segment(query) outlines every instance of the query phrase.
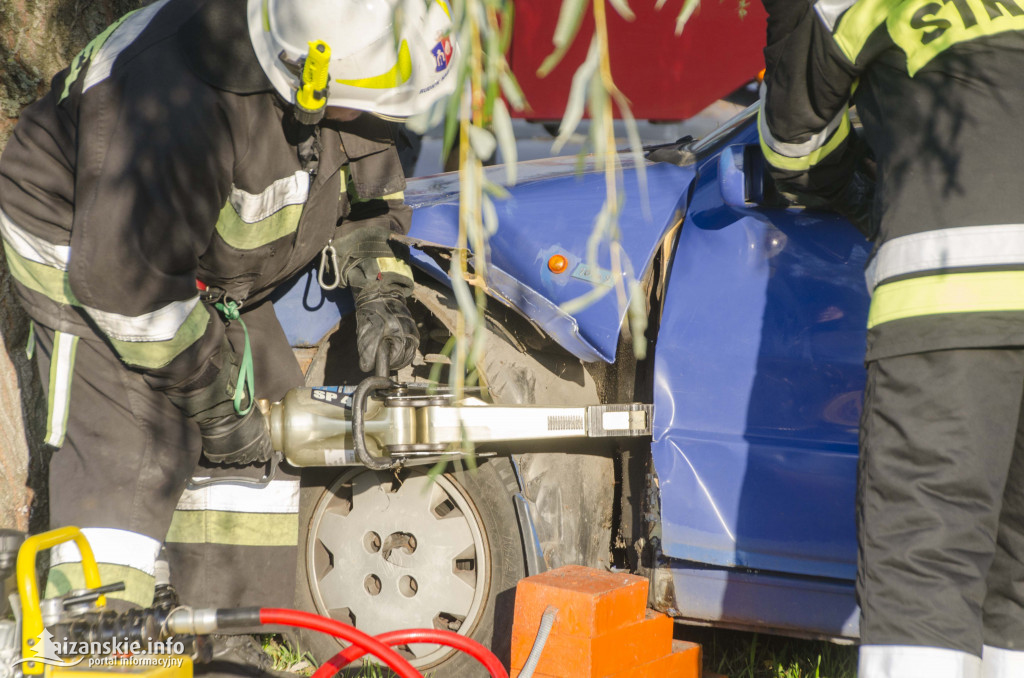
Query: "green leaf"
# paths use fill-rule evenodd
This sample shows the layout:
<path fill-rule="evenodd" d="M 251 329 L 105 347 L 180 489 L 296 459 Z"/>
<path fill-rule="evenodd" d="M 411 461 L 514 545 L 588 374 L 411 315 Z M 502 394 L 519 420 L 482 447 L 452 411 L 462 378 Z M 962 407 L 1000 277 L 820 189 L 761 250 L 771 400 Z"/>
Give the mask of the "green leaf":
<path fill-rule="evenodd" d="M 639 360 L 646 358 L 647 346 L 645 333 L 647 326 L 647 307 L 643 287 L 635 280 L 630 280 L 630 297 L 628 313 L 630 332 L 632 340 L 634 356 Z"/>
<path fill-rule="evenodd" d="M 506 200 L 511 196 L 510 192 L 502 186 L 485 180 L 483 187 L 484 192 L 497 200 Z"/>
<path fill-rule="evenodd" d="M 482 160 L 488 160 L 493 156 L 496 148 L 497 142 L 494 135 L 486 129 L 472 124 L 469 128 L 469 138 L 470 144 L 476 156 Z"/>
<path fill-rule="evenodd" d="M 463 97 L 463 85 L 465 80 L 460 77 L 453 94 L 448 98 L 446 106 L 445 126 L 441 157 L 444 162 L 453 150 L 454 143 L 457 138 L 460 121 L 459 111 Z"/>
<path fill-rule="evenodd" d="M 605 131 L 613 125 L 610 101 L 607 91 L 604 87 L 600 74 L 595 72 L 592 77 L 589 92 L 589 109 L 591 118 L 590 131 L 590 138 L 593 148 L 595 167 L 600 170 L 606 169 L 605 159 L 608 148 L 608 143 Z"/>
<path fill-rule="evenodd" d="M 500 54 L 506 54 L 511 44 L 512 34 L 515 16 L 515 7 L 513 2 L 508 2 L 504 8 L 499 18 L 500 36 Z"/>
<path fill-rule="evenodd" d="M 646 167 L 642 144 L 636 121 L 631 111 L 628 100 L 621 92 L 615 92 L 615 100 L 625 127 L 630 147 L 630 151 L 636 170 L 645 217 L 650 218 L 650 204 L 647 186 Z"/>
<path fill-rule="evenodd" d="M 498 99 L 495 103 L 492 121 L 493 131 L 497 138 L 498 147 L 500 148 L 506 172 L 506 181 L 509 186 L 515 185 L 517 178 L 517 163 L 518 159 L 516 143 L 513 127 L 512 120 L 503 100 Z"/>
<path fill-rule="evenodd" d="M 629 6 L 627 0 L 609 0 L 610 4 L 614 7 L 618 14 L 628 21 L 635 21 L 635 15 Z"/>
<path fill-rule="evenodd" d="M 675 35 L 678 36 L 682 34 L 685 25 L 699 6 L 701 0 L 687 0 L 676 20 Z"/>
<path fill-rule="evenodd" d="M 488 238 L 496 234 L 498 227 L 498 216 L 497 211 L 490 197 L 485 195 L 482 202 L 482 215 L 485 234 Z"/>
<path fill-rule="evenodd" d="M 499 73 L 499 79 L 503 93 L 513 110 L 520 111 L 526 108 L 527 104 L 522 90 L 514 74 L 506 68 Z"/>
<path fill-rule="evenodd" d="M 556 48 L 542 63 L 537 72 L 537 76 L 543 78 L 559 63 L 571 45 L 578 31 L 583 18 L 589 5 L 589 0 L 563 0 L 553 38 L 553 42 Z"/>
<path fill-rule="evenodd" d="M 577 70 L 573 77 L 566 109 L 559 129 L 559 133 L 553 145 L 553 153 L 557 154 L 576 130 L 583 117 L 585 111 L 588 87 L 592 77 L 596 72 L 599 64 L 600 48 L 596 34 L 591 42 L 587 57 Z"/>

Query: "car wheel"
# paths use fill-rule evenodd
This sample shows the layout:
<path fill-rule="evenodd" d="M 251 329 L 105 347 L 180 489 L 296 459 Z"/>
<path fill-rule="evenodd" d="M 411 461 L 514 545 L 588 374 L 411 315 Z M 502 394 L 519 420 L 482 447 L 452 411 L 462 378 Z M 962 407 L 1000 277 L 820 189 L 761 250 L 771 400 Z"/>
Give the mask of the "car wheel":
<path fill-rule="evenodd" d="M 482 463 L 476 470 L 447 473 L 430 478 L 424 469 L 406 469 L 399 472 L 375 472 L 361 468 L 326 474 L 304 490 L 301 524 L 297 601 L 302 608 L 348 623 L 371 635 L 406 628 L 441 628 L 464 634 L 491 648 L 507 666 L 515 584 L 525 575 L 524 558 L 512 496 L 519 490 L 509 460 L 499 459 Z M 414 644 L 396 648 L 420 671 L 439 676 L 488 676 L 487 672 L 471 657 L 438 645 Z M 302 633 L 302 649 L 309 650 L 320 663 L 327 660 L 346 645 L 324 634 Z"/>

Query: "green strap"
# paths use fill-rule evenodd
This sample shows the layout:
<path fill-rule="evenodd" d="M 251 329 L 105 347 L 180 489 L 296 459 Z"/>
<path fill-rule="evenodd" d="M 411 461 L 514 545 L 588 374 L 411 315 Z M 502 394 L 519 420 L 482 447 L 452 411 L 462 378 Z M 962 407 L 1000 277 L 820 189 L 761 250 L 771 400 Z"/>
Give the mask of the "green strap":
<path fill-rule="evenodd" d="M 26 348 L 26 355 L 28 360 L 33 360 L 35 349 L 35 330 L 34 321 L 30 320 L 29 323 L 29 330 Z"/>
<path fill-rule="evenodd" d="M 216 303 L 215 307 L 223 316 L 228 321 L 238 320 L 243 329 L 245 339 L 241 366 L 240 367 L 238 380 L 235 387 L 234 400 L 234 407 L 237 414 L 243 416 L 249 413 L 255 403 L 255 396 L 253 364 L 247 327 L 240 317 L 239 307 L 237 301 L 229 300 Z M 242 404 L 245 399 L 246 390 L 249 394 L 249 405 L 243 409 Z"/>

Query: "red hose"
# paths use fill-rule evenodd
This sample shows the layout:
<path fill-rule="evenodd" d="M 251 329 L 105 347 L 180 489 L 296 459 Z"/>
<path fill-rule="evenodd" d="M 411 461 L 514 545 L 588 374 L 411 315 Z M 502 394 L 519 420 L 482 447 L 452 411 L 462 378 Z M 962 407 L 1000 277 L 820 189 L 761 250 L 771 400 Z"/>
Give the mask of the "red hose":
<path fill-rule="evenodd" d="M 468 654 L 481 663 L 489 672 L 492 678 L 508 678 L 508 674 L 496 656 L 480 643 L 469 638 L 447 630 L 423 629 L 394 630 L 380 635 L 375 638 L 390 647 L 408 643 L 430 643 L 443 645 L 457 649 Z M 354 645 L 337 654 L 317 669 L 311 678 L 331 678 L 342 668 L 366 654 L 366 650 Z"/>
<path fill-rule="evenodd" d="M 347 641 L 378 658 L 401 678 L 423 678 L 421 674 L 404 658 L 379 640 L 341 622 L 310 613 L 290 609 L 260 608 L 260 623 L 294 626 L 327 633 Z"/>

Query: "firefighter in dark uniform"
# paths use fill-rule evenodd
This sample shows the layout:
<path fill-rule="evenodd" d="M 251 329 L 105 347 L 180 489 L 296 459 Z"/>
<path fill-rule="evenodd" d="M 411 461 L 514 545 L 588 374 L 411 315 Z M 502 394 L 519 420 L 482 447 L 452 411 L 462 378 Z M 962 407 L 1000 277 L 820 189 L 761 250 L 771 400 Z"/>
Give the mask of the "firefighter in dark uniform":
<path fill-rule="evenodd" d="M 877 244 L 866 276 L 871 298 L 866 358 L 868 374 L 862 423 L 858 504 L 859 548 L 858 597 L 862 612 L 859 676 L 874 678 L 1024 677 L 1024 302 L 1024 138 L 1019 123 L 1024 106 L 1024 4 L 1019 0 L 821 0 L 814 2 L 764 0 L 769 14 L 766 72 L 759 125 L 763 152 L 781 189 L 808 205 L 833 207 L 851 217 Z M 872 164 L 877 170 L 877 192 L 869 211 L 861 206 Z M 856 137 L 847 111 L 853 103 L 864 127 Z"/>
<path fill-rule="evenodd" d="M 91 42 L 53 81 L 51 92 L 25 110 L 0 160 L 0 231 L 16 290 L 34 322 L 38 361 L 50 405 L 46 442 L 54 447 L 49 483 L 51 524 L 80 526 L 93 547 L 104 582 L 125 581 L 127 589 L 113 596 L 143 607 L 152 601 L 158 554 L 165 544 L 172 578 L 184 603 L 198 606 L 289 605 L 293 591 L 298 525 L 298 477 L 282 471 L 264 488 L 226 483 L 188 490 L 188 478 L 257 469 L 272 453 L 268 430 L 255 399 L 277 400 L 303 379 L 267 295 L 325 252 L 337 262 L 324 276 L 351 288 L 356 301 L 359 362 L 371 371 L 379 347 L 388 345 L 393 369 L 411 362 L 419 338 L 405 301 L 412 288 L 411 268 L 389 246 L 389 235 L 408 231 L 410 211 L 403 203 L 404 179 L 393 143 L 395 122 L 440 103 L 455 85 L 451 23 L 447 3 L 256 0 L 159 0 L 120 19 Z M 81 586 L 76 549 L 56 548 L 47 586 L 50 596 Z M 400 27 L 393 18 L 398 4 L 405 9 Z"/>

